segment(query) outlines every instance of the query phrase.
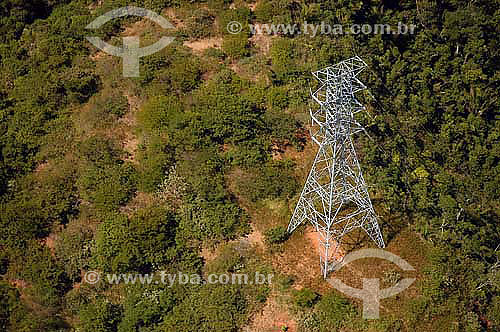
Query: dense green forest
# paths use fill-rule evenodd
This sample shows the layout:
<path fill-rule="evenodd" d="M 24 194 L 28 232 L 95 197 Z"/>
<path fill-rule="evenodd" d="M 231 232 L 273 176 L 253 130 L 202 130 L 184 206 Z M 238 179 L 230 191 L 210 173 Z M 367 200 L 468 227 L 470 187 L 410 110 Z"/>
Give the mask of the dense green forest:
<path fill-rule="evenodd" d="M 176 0 L 110 1 L 70 0 L 1 0 L 0 9 L 0 331 L 272 331 L 253 327 L 270 303 L 279 303 L 291 321 L 280 325 L 283 331 L 500 331 L 500 2 L 487 0 L 335 1 L 276 0 L 251 2 L 224 0 L 192 1 Z M 362 320 L 361 304 L 313 281 L 297 287 L 299 276 L 279 268 L 278 260 L 285 261 L 301 233 L 289 238 L 285 231 L 315 150 L 308 135 L 310 98 L 308 89 L 317 86 L 311 72 L 356 55 L 369 64 L 360 77 L 369 89 L 358 96 L 367 109 L 358 116 L 368 133 L 355 137 L 360 160 L 387 243 L 406 248 L 421 248 L 413 252 L 421 261 L 419 280 L 412 294 L 392 304 L 398 311 L 382 310 L 380 320 Z M 86 271 L 117 273 L 151 273 L 159 270 L 197 274 L 264 271 L 275 275 L 273 284 L 253 285 L 222 284 L 196 285 L 87 284 L 81 280 Z M 252 36 L 248 23 L 305 23 L 353 24 L 415 24 L 415 34 L 302 35 Z M 84 38 L 92 33 L 118 46 L 123 35 L 140 34 L 142 45 L 152 44 L 165 34 L 176 38 L 169 46 L 140 60 L 140 78 L 123 78 L 121 58 L 103 54 Z M 126 5 L 142 6 L 166 17 L 176 28 L 165 31 L 150 21 L 132 17 L 112 20 L 93 32 L 84 27 L 100 15 Z M 225 26 L 233 20 L 243 23 L 243 32 L 230 35 Z M 262 248 L 245 239 L 254 232 L 263 233 Z M 314 264 L 306 278 L 319 278 L 319 268 Z"/>

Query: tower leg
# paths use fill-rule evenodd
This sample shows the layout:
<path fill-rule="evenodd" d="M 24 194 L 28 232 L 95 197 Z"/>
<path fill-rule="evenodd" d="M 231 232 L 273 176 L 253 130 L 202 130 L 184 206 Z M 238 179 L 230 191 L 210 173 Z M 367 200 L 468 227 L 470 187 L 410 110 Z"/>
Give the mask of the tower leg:
<path fill-rule="evenodd" d="M 335 267 L 338 264 L 342 261 L 343 257 L 340 248 L 340 238 L 332 236 L 332 234 L 327 232 L 318 232 L 320 264 L 322 275 L 326 279 L 328 275 Z"/>
<path fill-rule="evenodd" d="M 367 222 L 366 222 L 361 226 L 364 230 L 372 240 L 376 243 L 378 247 L 383 248 L 385 248 L 385 244 L 378 224 L 375 217 L 374 212 L 372 217 L 367 218 Z"/>

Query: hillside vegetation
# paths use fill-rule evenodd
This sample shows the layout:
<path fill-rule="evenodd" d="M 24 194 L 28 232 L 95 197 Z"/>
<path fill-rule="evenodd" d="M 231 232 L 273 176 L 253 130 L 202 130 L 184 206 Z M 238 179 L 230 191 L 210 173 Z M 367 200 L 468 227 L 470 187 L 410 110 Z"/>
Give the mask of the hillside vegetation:
<path fill-rule="evenodd" d="M 290 321 L 275 323 L 285 331 L 500 331 L 500 79 L 500 5 L 494 1 L 425 0 L 411 1 L 312 1 L 276 0 L 251 2 L 223 0 L 183 1 L 4 0 L 0 4 L 0 319 L 1 331 L 254 331 L 262 311 Z M 311 72 L 358 54 L 369 66 L 359 77 L 369 88 L 358 96 L 367 109 L 358 116 L 368 133 L 354 137 L 360 161 L 389 249 L 393 248 L 417 267 L 420 277 L 410 293 L 385 304 L 379 321 L 363 321 L 361 304 L 329 288 L 320 280 L 316 254 L 306 273 L 295 259 L 304 259 L 303 234 L 295 234 L 289 239 L 285 230 L 316 150 L 308 135 L 310 98 L 308 89 L 317 86 Z M 87 271 L 110 273 L 152 273 L 163 270 L 173 274 L 246 273 L 274 273 L 272 285 L 188 285 L 84 283 L 82 279 Z M 251 35 L 248 23 L 306 23 L 315 24 L 415 24 L 415 34 L 303 35 Z M 123 78 L 121 60 L 96 49 L 85 39 L 94 34 L 117 46 L 123 36 L 141 36 L 141 45 L 154 44 L 163 34 L 175 37 L 172 43 L 157 53 L 140 59 L 140 78 Z M 165 16 L 176 28 L 165 31 L 151 21 L 130 17 L 110 21 L 94 32 L 84 27 L 101 14 L 126 5 L 145 7 Z M 233 20 L 244 26 L 240 34 L 230 34 L 225 27 Z"/>

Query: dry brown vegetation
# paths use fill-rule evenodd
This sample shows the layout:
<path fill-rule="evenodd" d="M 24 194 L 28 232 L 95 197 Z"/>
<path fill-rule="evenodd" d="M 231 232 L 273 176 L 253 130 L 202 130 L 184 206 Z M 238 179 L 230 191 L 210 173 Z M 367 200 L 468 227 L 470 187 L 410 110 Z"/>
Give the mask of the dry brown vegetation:
<path fill-rule="evenodd" d="M 215 48 L 220 49 L 222 44 L 222 38 L 220 37 L 209 37 L 211 38 L 207 38 L 198 40 L 187 41 L 183 42 L 183 45 L 190 48 L 194 53 L 199 54 L 203 53 L 206 49 L 211 48 Z"/>

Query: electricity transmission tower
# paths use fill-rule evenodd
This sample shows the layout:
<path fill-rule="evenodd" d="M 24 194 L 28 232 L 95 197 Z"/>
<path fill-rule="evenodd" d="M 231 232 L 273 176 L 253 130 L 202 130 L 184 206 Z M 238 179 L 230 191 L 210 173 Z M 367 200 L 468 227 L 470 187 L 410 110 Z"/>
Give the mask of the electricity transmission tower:
<path fill-rule="evenodd" d="M 311 135 L 314 142 L 319 145 L 319 149 L 288 227 L 291 234 L 304 220 L 308 220 L 315 228 L 319 235 L 320 264 L 324 279 L 339 261 L 335 258 L 343 236 L 356 228 L 362 228 L 379 247 L 385 247 L 384 242 L 353 145 L 352 135 L 365 129 L 354 119 L 354 115 L 365 108 L 356 99 L 354 94 L 367 87 L 355 77 L 368 65 L 357 56 L 313 73 L 320 84 L 319 88 L 310 94 L 319 105 L 319 110 L 310 111 L 313 127 L 318 129 Z"/>

